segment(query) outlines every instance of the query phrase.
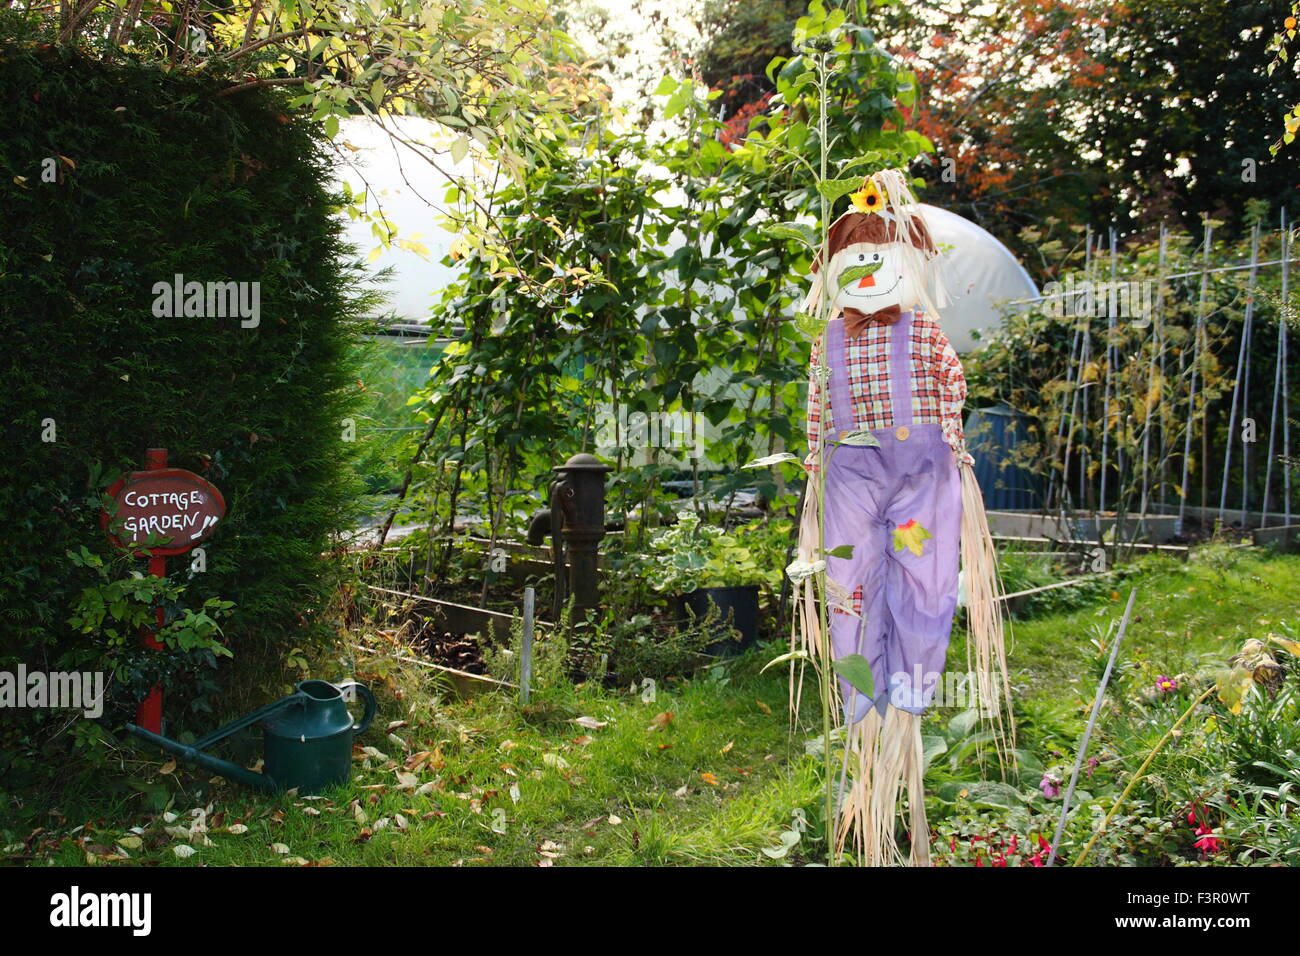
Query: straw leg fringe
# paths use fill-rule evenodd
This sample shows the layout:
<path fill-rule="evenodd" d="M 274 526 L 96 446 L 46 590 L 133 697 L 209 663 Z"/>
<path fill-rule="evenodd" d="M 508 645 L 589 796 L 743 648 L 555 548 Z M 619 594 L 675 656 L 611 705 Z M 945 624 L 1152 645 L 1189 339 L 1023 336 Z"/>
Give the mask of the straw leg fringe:
<path fill-rule="evenodd" d="M 966 591 L 967 631 L 967 667 L 975 676 L 980 716 L 991 723 L 1000 764 L 1005 771 L 1013 757 L 1015 733 L 1011 712 L 1011 697 L 1006 655 L 1004 624 L 1002 614 L 1002 589 L 997 568 L 997 557 L 989 529 L 982 496 L 972 468 L 964 464 L 960 468 L 962 508 L 961 533 L 961 559 Z"/>
<path fill-rule="evenodd" d="M 852 851 L 863 866 L 930 865 L 929 832 L 925 809 L 923 748 L 921 734 L 921 717 L 891 706 L 886 708 L 883 716 L 875 709 L 850 729 L 846 744 L 855 759 L 855 775 L 842 803 L 837 852 Z M 905 788 L 910 824 L 910 855 L 906 860 L 896 838 L 896 825 Z"/>

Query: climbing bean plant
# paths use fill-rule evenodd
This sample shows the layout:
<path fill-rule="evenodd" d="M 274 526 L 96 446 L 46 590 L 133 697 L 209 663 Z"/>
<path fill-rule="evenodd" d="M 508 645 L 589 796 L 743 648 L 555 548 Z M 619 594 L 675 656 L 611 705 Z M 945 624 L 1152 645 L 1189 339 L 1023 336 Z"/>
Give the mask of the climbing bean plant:
<path fill-rule="evenodd" d="M 916 93 L 914 75 L 896 67 L 865 24 L 875 3 L 850 4 L 856 18 L 814 2 L 796 27 L 797 55 L 770 65 L 778 93 L 740 141 L 728 141 L 713 104 L 718 95 L 693 78 L 666 77 L 656 91 L 657 114 L 677 131 L 654 140 L 605 111 L 573 131 L 554 161 L 480 195 L 461 183 L 459 199 L 488 209 L 514 259 L 472 258 L 432 319 L 437 334 L 455 340 L 412 401 L 417 415 L 438 427 L 412 485 L 417 501 L 437 501 L 434 528 L 449 529 L 457 507 L 487 516 L 495 536 L 544 503 L 551 467 L 579 450 L 596 451 L 602 423 L 615 422 L 611 510 L 641 514 L 649 521 L 676 508 L 659 490 L 665 477 L 689 478 L 696 491 L 725 498 L 754 483 L 770 498 L 785 493 L 789 469 L 741 470 L 750 458 L 803 447 L 803 399 L 813 327 L 793 321 L 818 234 L 813 225 L 871 171 L 908 163 L 931 148 L 926 138 L 904 126 Z M 665 448 L 634 455 L 620 424 L 639 412 L 707 421 L 704 462 Z"/>

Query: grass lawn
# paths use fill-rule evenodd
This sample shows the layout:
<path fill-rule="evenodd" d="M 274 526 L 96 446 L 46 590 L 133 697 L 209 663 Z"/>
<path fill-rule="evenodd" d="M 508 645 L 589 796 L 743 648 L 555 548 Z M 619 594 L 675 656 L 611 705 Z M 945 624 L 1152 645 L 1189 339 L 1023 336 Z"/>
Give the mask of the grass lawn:
<path fill-rule="evenodd" d="M 550 865 L 777 864 L 821 859 L 816 845 L 793 839 L 806 819 L 810 835 L 819 831 L 819 761 L 805 754 L 805 742 L 816 734 L 815 687 L 808 685 L 801 729 L 790 733 L 785 669 L 759 670 L 780 648 L 768 646 L 690 680 L 658 685 L 652 701 L 637 693 L 584 686 L 544 691 L 526 714 L 509 695 L 488 692 L 465 702 L 429 690 L 427 672 L 393 661 L 376 724 L 359 742 L 352 784 L 321 798 L 264 797 L 221 780 L 210 784 L 190 769 L 128 744 L 122 770 L 165 785 L 172 797 L 165 813 L 150 806 L 149 796 L 109 778 L 53 807 L 32 798 L 0 830 L 0 858 L 10 863 L 195 865 L 418 864 L 449 865 Z M 1173 675 L 1225 660 L 1245 638 L 1275 630 L 1300 609 L 1300 557 L 1209 548 L 1189 564 L 1150 558 L 1082 605 L 1015 622 L 1011 657 L 1024 749 L 1072 752 L 1101 668 L 1093 643 L 1121 613 L 1130 587 L 1139 587 L 1138 603 L 1121 658 Z M 950 665 L 965 667 L 961 642 L 954 642 Z M 937 711 L 932 720 L 945 723 L 955 712 Z"/>

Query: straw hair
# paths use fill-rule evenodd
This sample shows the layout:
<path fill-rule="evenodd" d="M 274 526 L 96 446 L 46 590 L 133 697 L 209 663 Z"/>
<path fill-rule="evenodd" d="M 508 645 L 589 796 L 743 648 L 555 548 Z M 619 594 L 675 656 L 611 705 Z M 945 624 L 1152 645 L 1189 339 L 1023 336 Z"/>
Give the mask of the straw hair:
<path fill-rule="evenodd" d="M 884 169 L 863 179 L 863 187 L 872 182 L 887 199 L 882 213 L 845 212 L 828 228 L 828 242 L 815 254 L 813 266 L 815 277 L 801 310 L 811 316 L 825 293 L 823 287 L 829 280 L 832 269 L 820 270 L 820 262 L 831 262 L 835 253 L 849 242 L 869 242 L 892 245 L 903 258 L 901 272 L 916 277 L 917 303 L 926 314 L 934 315 L 950 301 L 940 276 L 938 251 L 923 213 L 903 169 Z M 899 303 L 905 311 L 915 303 Z"/>

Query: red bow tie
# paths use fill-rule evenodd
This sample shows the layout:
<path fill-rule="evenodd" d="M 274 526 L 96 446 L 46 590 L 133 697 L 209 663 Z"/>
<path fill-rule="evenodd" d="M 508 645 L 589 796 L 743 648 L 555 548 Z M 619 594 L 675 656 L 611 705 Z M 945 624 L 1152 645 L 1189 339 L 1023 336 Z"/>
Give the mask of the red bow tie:
<path fill-rule="evenodd" d="M 867 313 L 851 308 L 844 308 L 845 334 L 850 338 L 857 336 L 869 325 L 875 323 L 887 325 L 895 324 L 901 317 L 901 306 L 894 304 L 872 313 Z"/>

